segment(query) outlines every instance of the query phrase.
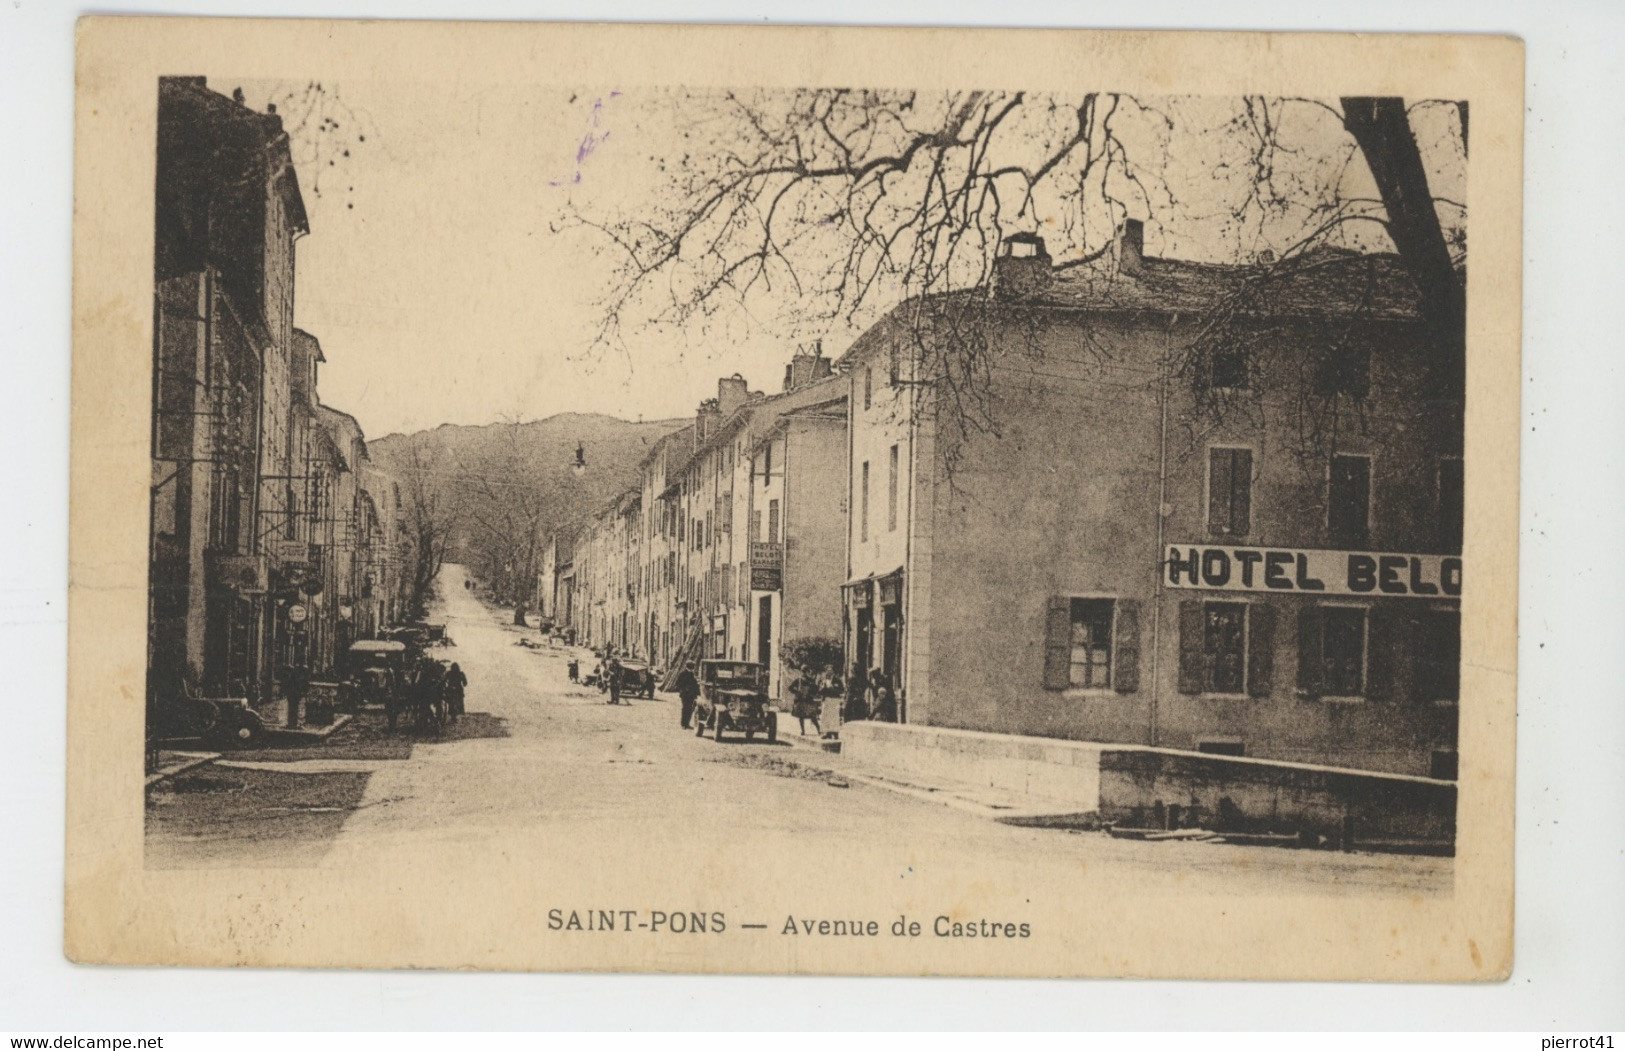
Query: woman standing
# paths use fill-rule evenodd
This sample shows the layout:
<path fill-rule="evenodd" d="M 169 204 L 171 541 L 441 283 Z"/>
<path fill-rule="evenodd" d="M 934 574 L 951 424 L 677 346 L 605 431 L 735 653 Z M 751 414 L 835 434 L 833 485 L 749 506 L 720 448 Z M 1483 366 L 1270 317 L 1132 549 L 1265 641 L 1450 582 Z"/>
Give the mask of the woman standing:
<path fill-rule="evenodd" d="M 820 703 L 817 684 L 810 674 L 805 671 L 799 671 L 790 686 L 793 700 L 792 714 L 798 719 L 801 735 L 805 737 L 805 723 L 810 719 L 813 723 L 816 734 L 822 735 L 820 724 Z"/>

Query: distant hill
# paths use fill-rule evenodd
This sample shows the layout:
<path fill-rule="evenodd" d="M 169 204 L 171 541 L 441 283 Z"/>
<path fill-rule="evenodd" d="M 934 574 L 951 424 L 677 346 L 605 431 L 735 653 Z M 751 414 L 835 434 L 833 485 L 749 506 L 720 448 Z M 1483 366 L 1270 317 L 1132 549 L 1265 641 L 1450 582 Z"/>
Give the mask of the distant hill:
<path fill-rule="evenodd" d="M 524 536 L 527 522 L 536 521 L 540 538 L 580 524 L 639 481 L 639 466 L 656 441 L 690 422 L 686 419 L 632 422 L 598 414 L 563 413 L 537 421 L 470 426 L 449 424 L 410 434 L 391 434 L 367 443 L 375 465 L 400 479 L 410 502 L 410 479 L 420 481 L 452 521 L 452 560 L 462 560 L 488 579 L 503 563 L 519 564 L 533 559 Z M 571 469 L 579 443 L 589 468 L 578 478 Z"/>

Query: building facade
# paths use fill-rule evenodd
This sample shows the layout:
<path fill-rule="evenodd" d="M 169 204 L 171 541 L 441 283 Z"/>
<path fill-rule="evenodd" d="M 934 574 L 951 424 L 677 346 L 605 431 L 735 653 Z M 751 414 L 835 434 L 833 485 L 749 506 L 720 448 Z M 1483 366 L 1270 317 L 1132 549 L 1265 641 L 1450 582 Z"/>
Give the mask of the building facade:
<path fill-rule="evenodd" d="M 209 89 L 202 77 L 165 77 L 159 83 L 154 278 L 153 411 L 147 704 L 182 696 L 245 697 L 262 703 L 275 697 L 285 667 L 321 674 L 332 669 L 352 630 L 342 612 L 352 591 L 345 582 L 359 545 L 372 544 L 368 558 L 384 558 L 388 574 L 399 499 L 373 514 L 366 539 L 356 539 L 350 510 L 366 486 L 356 480 L 357 464 L 365 461 L 365 442 L 353 420 L 337 427 L 316 394 L 323 349 L 316 337 L 293 327 L 295 242 L 310 231 L 282 120 Z M 392 608 L 373 611 L 374 619 L 393 616 Z"/>
<path fill-rule="evenodd" d="M 1145 257 L 1138 223 L 1126 226 L 1111 266 L 1056 274 L 1036 237 L 1006 244 L 987 295 L 905 305 L 858 340 L 847 356 L 851 403 L 846 641 L 849 676 L 883 675 L 898 693 L 898 719 L 933 726 L 1163 747 L 1454 778 L 1462 513 L 1461 377 L 1437 376 L 1410 284 L 1394 257 L 1323 251 L 1290 262 L 1228 267 Z M 946 363 L 975 357 L 981 428 L 945 410 Z"/>
<path fill-rule="evenodd" d="M 660 440 L 641 463 L 639 484 L 598 513 L 572 541 L 569 587 L 562 567 L 554 566 L 556 624 L 575 630 L 577 641 L 646 659 L 673 677 L 684 661 L 712 657 L 759 661 L 769 666 L 771 690 L 780 694 L 779 644 L 785 637 L 839 637 L 839 588 L 845 508 L 841 482 L 845 453 L 845 379 L 833 375 L 829 360 L 815 351 L 796 355 L 786 372 L 785 390 L 771 396 L 751 390 L 742 376 L 720 378 L 717 397 L 700 403 L 693 422 Z"/>

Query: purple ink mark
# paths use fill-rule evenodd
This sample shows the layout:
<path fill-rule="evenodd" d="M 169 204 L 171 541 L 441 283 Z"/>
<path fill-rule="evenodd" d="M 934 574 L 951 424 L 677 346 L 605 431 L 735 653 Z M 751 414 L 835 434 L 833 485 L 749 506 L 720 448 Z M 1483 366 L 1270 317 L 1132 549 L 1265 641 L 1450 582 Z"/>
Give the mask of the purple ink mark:
<path fill-rule="evenodd" d="M 551 187 L 580 184 L 583 177 L 583 166 L 597 148 L 607 141 L 610 135 L 610 130 L 599 131 L 604 119 L 604 98 L 594 99 L 588 123 L 588 129 L 578 146 L 575 159 L 575 169 L 571 178 L 564 181 L 549 181 Z M 612 90 L 607 97 L 611 99 L 620 97 L 621 92 Z"/>

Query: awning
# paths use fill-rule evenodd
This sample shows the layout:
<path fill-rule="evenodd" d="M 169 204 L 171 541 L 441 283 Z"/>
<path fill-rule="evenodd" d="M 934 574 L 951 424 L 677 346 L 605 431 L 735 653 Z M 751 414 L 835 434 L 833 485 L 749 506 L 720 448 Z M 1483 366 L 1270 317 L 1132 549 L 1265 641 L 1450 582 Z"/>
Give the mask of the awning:
<path fill-rule="evenodd" d="M 896 569 L 884 574 L 874 574 L 864 577 L 850 580 L 842 585 L 843 589 L 849 589 L 862 587 L 878 581 L 894 577 L 901 577 L 904 568 L 900 566 Z"/>

